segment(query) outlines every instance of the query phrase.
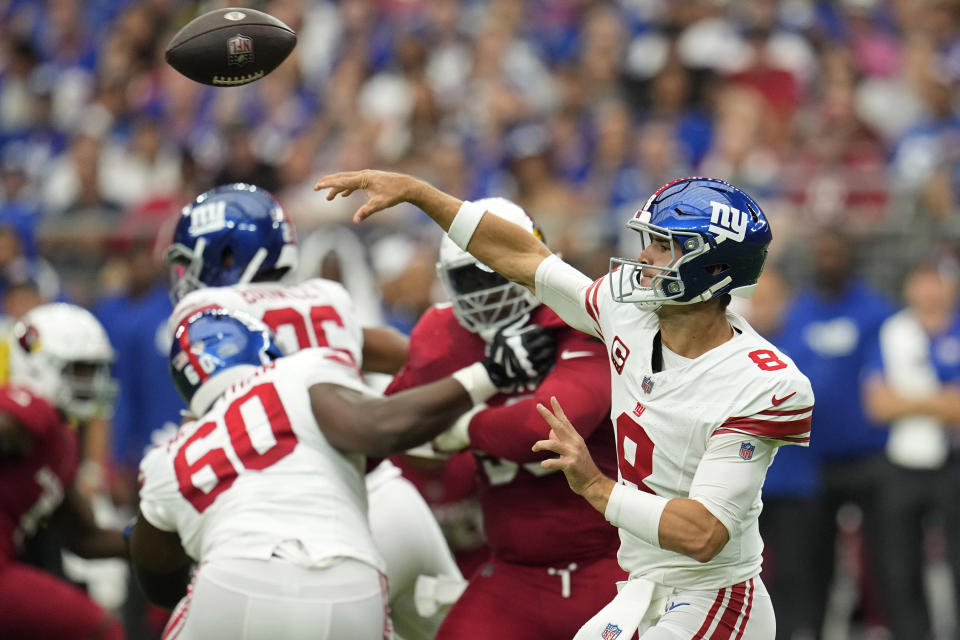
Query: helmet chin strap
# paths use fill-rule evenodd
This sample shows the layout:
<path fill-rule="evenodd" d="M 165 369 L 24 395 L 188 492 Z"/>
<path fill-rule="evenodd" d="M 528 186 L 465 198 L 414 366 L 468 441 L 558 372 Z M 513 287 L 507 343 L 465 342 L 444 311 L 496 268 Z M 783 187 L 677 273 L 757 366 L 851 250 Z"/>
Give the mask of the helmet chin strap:
<path fill-rule="evenodd" d="M 654 312 L 660 309 L 664 305 L 688 305 L 707 301 L 713 298 L 718 291 L 729 285 L 732 281 L 731 277 L 727 276 L 699 295 L 690 300 L 684 301 L 654 299 L 643 301 L 634 301 L 634 305 L 641 310 Z M 653 290 L 649 288 L 649 292 L 652 294 Z"/>

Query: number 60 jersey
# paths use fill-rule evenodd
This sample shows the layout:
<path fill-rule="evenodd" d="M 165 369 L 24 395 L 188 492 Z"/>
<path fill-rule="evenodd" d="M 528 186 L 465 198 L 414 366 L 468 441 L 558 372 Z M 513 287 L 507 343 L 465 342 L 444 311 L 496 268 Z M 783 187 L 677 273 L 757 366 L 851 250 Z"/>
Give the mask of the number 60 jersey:
<path fill-rule="evenodd" d="M 173 439 L 148 451 L 140 466 L 140 509 L 148 521 L 159 530 L 178 532 L 185 551 L 198 563 L 220 558 L 268 559 L 284 541 L 299 540 L 301 545 L 294 560 L 303 566 L 321 567 L 343 557 L 355 558 L 384 571 L 383 561 L 374 546 L 368 525 L 363 455 L 338 452 L 325 438 L 313 415 L 308 390 L 311 385 L 326 382 L 368 393 L 374 393 L 361 382 L 355 368 L 346 363 L 339 352 L 325 347 L 302 351 L 267 364 L 227 390 L 200 419 L 183 424 Z"/>
<path fill-rule="evenodd" d="M 610 363 L 612 396 L 611 417 L 615 429 L 619 469 L 618 480 L 605 516 L 616 525 L 621 521 L 618 508 L 630 509 L 629 492 L 636 489 L 668 498 L 691 498 L 699 501 L 726 526 L 730 538 L 719 554 L 706 563 L 646 542 L 620 526 L 619 564 L 632 575 L 675 587 L 694 589 L 722 588 L 754 577 L 760 573 L 762 545 L 758 526 L 763 478 L 780 444 L 809 444 L 813 397 L 810 383 L 791 360 L 749 326 L 743 318 L 729 311 L 726 315 L 735 335 L 728 341 L 691 360 L 662 349 L 663 370 L 654 371 L 655 351 L 660 342 L 658 316 L 628 303 L 616 303 L 609 293 L 608 275 L 593 282 L 581 274 L 551 273 L 542 266 L 537 275 L 537 294 L 572 326 L 603 339 Z"/>

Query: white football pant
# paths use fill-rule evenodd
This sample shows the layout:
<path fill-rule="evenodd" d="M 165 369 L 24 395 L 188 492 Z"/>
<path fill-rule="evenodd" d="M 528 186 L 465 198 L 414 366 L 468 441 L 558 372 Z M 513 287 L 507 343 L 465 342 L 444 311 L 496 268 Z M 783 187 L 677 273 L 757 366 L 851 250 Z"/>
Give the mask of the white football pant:
<path fill-rule="evenodd" d="M 347 559 L 324 569 L 309 569 L 278 558 L 267 560 L 239 559 L 222 560 L 201 565 L 197 570 L 189 592 L 175 609 L 164 631 L 163 640 L 207 640 L 218 638 L 241 640 L 382 640 L 391 638 L 383 577 L 375 568 L 359 561 Z"/>
<path fill-rule="evenodd" d="M 644 580 L 633 579 L 618 584 L 619 594 L 581 628 L 573 640 L 582 640 L 611 637 L 631 638 L 636 630 L 641 640 L 684 640 L 689 638 L 755 640 L 772 640 L 775 636 L 775 617 L 771 599 L 761 579 L 757 577 L 723 589 L 701 590 L 673 589 Z"/>
<path fill-rule="evenodd" d="M 439 594 L 436 602 L 421 602 L 421 610 L 431 615 L 420 616 L 415 601 L 416 586 L 419 576 L 439 577 L 445 585 L 458 582 L 466 585 L 434 515 L 414 485 L 404 478 L 392 463 L 384 462 L 367 476 L 369 522 L 375 545 L 386 562 L 389 591 L 390 613 L 398 638 L 404 640 L 432 640 L 448 610 L 462 589 L 425 590 L 421 581 L 421 601 L 426 592 Z M 439 597 L 452 592 L 454 597 Z"/>

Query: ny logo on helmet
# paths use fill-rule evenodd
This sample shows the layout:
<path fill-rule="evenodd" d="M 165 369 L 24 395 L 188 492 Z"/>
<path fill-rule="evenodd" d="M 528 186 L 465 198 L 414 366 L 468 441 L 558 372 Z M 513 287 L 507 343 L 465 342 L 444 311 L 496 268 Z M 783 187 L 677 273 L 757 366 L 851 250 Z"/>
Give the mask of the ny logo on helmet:
<path fill-rule="evenodd" d="M 744 239 L 749 218 L 749 214 L 732 207 L 727 204 L 711 201 L 711 223 L 707 230 L 719 236 L 729 238 L 741 243 Z"/>
<path fill-rule="evenodd" d="M 201 235 L 207 233 L 220 230 L 226 228 L 226 203 L 222 201 L 214 202 L 193 207 L 190 213 L 190 220 L 189 233 L 193 236 Z"/>

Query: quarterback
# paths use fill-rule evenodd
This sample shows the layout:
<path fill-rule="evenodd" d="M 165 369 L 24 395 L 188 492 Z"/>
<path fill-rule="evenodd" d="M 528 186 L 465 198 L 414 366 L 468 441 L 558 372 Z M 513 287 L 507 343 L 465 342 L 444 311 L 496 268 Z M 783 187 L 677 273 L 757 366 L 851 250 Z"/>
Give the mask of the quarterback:
<path fill-rule="evenodd" d="M 418 206 L 446 230 L 451 240 L 509 279 L 527 287 L 571 326 L 603 340 L 610 363 L 611 409 L 619 457 L 616 481 L 599 471 L 556 398 L 538 409 L 552 430 L 534 449 L 556 453 L 542 467 L 563 470 L 571 487 L 620 529 L 620 564 L 630 575 L 615 598 L 582 627 L 576 638 L 630 638 L 636 629 L 643 640 L 694 638 L 767 640 L 775 634 L 774 610 L 760 577 L 762 543 L 758 529 L 762 483 L 779 445 L 809 443 L 813 396 L 809 382 L 788 358 L 727 308 L 731 295 L 749 296 L 760 274 L 771 238 L 770 225 L 757 203 L 741 189 L 715 178 L 685 178 L 669 183 L 654 193 L 626 226 L 641 237 L 642 252 L 635 258 L 613 258 L 609 273 L 594 281 L 553 255 L 540 241 L 473 203 L 464 202 L 410 176 L 365 170 L 321 177 L 314 189 L 329 189 L 327 199 L 362 189 L 370 199 L 355 213 L 355 222 L 404 200 Z"/>

